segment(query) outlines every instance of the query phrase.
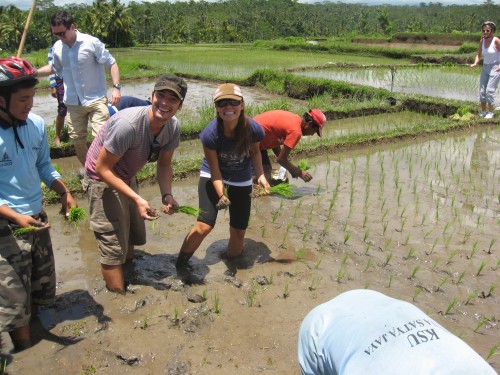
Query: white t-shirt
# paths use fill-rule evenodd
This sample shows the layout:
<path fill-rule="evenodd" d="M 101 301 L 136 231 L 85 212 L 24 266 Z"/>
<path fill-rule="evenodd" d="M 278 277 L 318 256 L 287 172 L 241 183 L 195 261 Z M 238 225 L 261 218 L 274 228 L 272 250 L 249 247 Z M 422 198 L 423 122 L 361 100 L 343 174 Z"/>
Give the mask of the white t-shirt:
<path fill-rule="evenodd" d="M 299 333 L 298 353 L 302 374 L 358 375 L 423 374 L 442 374 L 465 375 L 496 374 L 492 367 L 464 342 L 452 334 L 412 304 L 388 297 L 381 293 L 369 290 L 354 290 L 340 294 L 335 298 L 313 309 L 302 322 Z"/>

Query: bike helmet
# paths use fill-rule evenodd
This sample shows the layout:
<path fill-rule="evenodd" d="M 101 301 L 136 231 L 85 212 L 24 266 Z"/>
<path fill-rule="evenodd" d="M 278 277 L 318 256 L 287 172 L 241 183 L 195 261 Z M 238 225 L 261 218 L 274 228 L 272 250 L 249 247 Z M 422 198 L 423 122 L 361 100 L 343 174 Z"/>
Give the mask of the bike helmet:
<path fill-rule="evenodd" d="M 32 79 L 36 78 L 36 71 L 30 62 L 20 58 L 14 57 L 8 58 L 0 58 L 0 86 L 10 86 L 23 80 Z"/>
<path fill-rule="evenodd" d="M 486 26 L 490 26 L 492 28 L 493 32 L 496 32 L 496 26 L 494 22 L 490 21 L 485 21 L 482 26 L 483 29 L 485 25 Z"/>
<path fill-rule="evenodd" d="M 37 82 L 35 69 L 30 62 L 20 58 L 14 57 L 8 58 L 0 58 L 0 93 L 4 98 L 5 106 L 0 106 L 0 110 L 6 113 L 12 123 L 1 123 L 2 128 L 13 128 L 15 140 L 23 150 L 24 146 L 19 136 L 17 129 L 18 127 L 26 124 L 26 121 L 17 118 L 9 111 L 12 91 L 11 87 L 21 82 L 29 80 L 33 80 L 34 84 Z"/>

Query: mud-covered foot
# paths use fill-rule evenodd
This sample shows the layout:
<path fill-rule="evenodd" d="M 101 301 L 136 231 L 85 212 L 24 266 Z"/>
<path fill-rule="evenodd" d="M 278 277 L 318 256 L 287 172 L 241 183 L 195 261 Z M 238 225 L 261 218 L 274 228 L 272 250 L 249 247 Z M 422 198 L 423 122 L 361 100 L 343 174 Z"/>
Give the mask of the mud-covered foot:
<path fill-rule="evenodd" d="M 187 268 L 188 264 L 189 264 L 189 260 L 192 256 L 192 254 L 188 254 L 186 253 L 180 252 L 177 259 L 176 264 L 176 268 L 179 269 L 183 269 Z"/>

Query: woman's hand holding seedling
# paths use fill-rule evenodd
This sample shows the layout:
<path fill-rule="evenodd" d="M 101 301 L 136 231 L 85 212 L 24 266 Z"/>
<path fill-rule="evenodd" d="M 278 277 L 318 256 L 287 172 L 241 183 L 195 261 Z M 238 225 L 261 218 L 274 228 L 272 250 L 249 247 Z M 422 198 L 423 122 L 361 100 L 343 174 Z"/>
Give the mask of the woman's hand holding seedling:
<path fill-rule="evenodd" d="M 138 210 L 139 213 L 142 218 L 146 220 L 154 220 L 158 218 L 158 213 L 151 207 L 150 206 L 148 202 L 141 197 L 139 195 L 136 201 L 136 202 Z"/>
<path fill-rule="evenodd" d="M 50 225 L 34 218 L 31 216 L 27 215 L 23 215 L 19 214 L 21 215 L 16 216 L 15 222 L 19 227 L 24 228 L 28 228 L 32 227 L 39 228 L 46 228 L 44 227 L 50 228 Z"/>
<path fill-rule="evenodd" d="M 223 195 L 222 195 L 219 200 L 215 207 L 219 210 L 220 210 L 228 208 L 231 204 L 231 202 L 227 196 Z"/>
<path fill-rule="evenodd" d="M 257 182 L 263 188 L 263 192 L 259 195 L 269 195 L 270 193 L 270 186 L 264 174 L 260 175 Z"/>

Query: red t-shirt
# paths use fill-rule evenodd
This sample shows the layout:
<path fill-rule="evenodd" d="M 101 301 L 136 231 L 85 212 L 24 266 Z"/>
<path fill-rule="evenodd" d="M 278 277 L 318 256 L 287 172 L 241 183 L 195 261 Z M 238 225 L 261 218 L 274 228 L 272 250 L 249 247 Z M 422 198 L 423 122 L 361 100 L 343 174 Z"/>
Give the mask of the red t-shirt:
<path fill-rule="evenodd" d="M 283 110 L 271 110 L 258 115 L 254 117 L 254 120 L 261 124 L 265 132 L 265 137 L 260 143 L 260 149 L 263 150 L 272 149 L 282 145 L 284 145 L 292 149 L 298 144 L 302 135 L 301 123 L 303 119 L 299 115 Z"/>

